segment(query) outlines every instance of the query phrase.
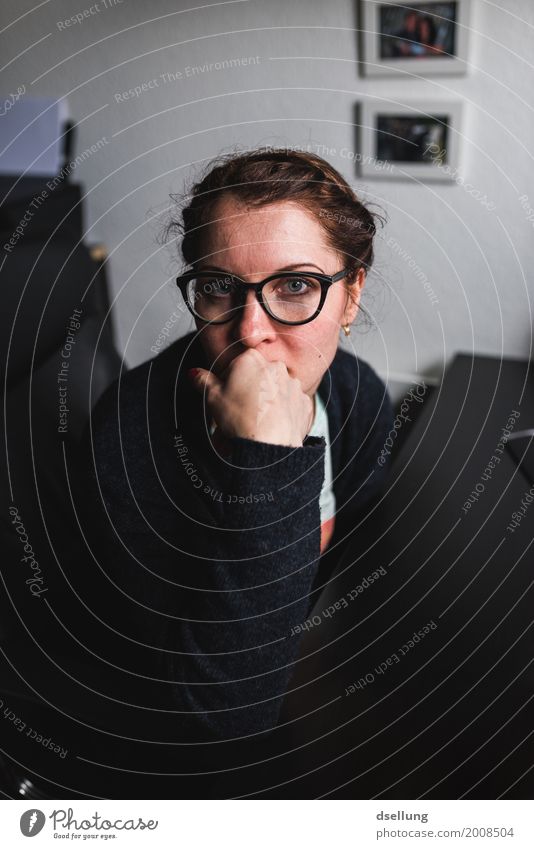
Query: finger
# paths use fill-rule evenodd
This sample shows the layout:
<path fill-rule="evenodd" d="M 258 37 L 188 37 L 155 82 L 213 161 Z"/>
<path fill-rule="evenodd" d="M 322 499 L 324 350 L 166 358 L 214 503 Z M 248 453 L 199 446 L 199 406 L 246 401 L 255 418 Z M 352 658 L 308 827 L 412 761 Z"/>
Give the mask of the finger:
<path fill-rule="evenodd" d="M 200 368 L 190 369 L 188 374 L 195 388 L 199 391 L 214 389 L 219 388 L 222 384 L 222 382 L 213 372 Z"/>

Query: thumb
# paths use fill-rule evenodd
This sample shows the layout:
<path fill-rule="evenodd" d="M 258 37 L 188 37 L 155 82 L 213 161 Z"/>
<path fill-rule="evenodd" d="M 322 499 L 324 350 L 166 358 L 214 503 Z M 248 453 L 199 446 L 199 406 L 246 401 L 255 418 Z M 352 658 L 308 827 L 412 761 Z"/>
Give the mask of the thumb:
<path fill-rule="evenodd" d="M 197 390 L 202 391 L 206 390 L 210 388 L 214 389 L 219 387 L 222 385 L 222 381 L 211 371 L 201 368 L 193 368 L 188 371 L 188 375 L 192 383 Z"/>

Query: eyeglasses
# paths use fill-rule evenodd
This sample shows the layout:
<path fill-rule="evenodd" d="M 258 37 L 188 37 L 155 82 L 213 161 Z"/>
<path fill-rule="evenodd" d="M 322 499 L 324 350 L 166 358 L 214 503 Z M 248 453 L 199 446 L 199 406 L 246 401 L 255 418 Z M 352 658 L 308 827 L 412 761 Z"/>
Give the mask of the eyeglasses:
<path fill-rule="evenodd" d="M 253 289 L 257 299 L 269 316 L 279 322 L 288 325 L 300 325 L 310 322 L 318 316 L 323 306 L 330 286 L 348 275 L 354 269 L 346 268 L 331 276 L 322 273 L 291 271 L 271 275 L 259 283 L 246 283 L 236 276 L 225 272 L 209 271 L 190 271 L 178 277 L 176 281 L 186 304 L 193 316 L 203 321 L 216 324 L 222 324 L 231 321 L 245 304 L 248 289 Z"/>

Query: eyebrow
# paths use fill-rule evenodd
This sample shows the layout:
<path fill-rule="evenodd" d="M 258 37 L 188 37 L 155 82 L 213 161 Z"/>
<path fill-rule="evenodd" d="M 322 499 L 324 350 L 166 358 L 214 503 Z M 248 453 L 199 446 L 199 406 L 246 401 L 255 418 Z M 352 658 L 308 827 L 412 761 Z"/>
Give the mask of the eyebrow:
<path fill-rule="evenodd" d="M 299 270 L 303 267 L 311 267 L 315 268 L 324 275 L 325 271 L 315 264 L 303 261 L 303 262 L 285 266 L 274 271 L 273 274 L 277 274 L 281 272 L 299 269 Z M 201 270 L 211 270 L 238 277 L 239 276 L 228 270 L 220 267 L 208 265 L 198 269 Z"/>

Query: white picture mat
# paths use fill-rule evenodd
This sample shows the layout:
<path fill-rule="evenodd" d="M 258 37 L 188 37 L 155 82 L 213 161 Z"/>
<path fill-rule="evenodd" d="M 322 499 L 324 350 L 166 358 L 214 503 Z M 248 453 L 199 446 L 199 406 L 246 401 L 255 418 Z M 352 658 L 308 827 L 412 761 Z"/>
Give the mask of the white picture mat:
<path fill-rule="evenodd" d="M 449 182 L 454 181 L 455 171 L 459 165 L 460 142 L 462 127 L 463 105 L 461 101 L 414 101 L 410 104 L 381 103 L 375 100 L 362 102 L 360 109 L 360 174 L 364 177 L 372 177 L 405 179 L 418 178 L 426 181 L 431 180 Z M 404 162 L 400 163 L 388 162 L 387 167 L 381 166 L 376 157 L 377 151 L 377 138 L 376 121 L 378 116 L 398 116 L 415 117 L 419 115 L 426 117 L 437 115 L 446 115 L 448 119 L 448 129 L 446 167 L 439 168 L 436 163 L 422 163 Z"/>
<path fill-rule="evenodd" d="M 455 56 L 443 58 L 438 57 L 420 58 L 395 58 L 381 59 L 380 54 L 380 7 L 388 5 L 400 6 L 417 11 L 418 7 L 425 4 L 412 3 L 405 4 L 395 0 L 362 0 L 360 23 L 362 34 L 363 59 L 362 69 L 365 76 L 395 76 L 400 70 L 425 77 L 433 75 L 464 75 L 467 71 L 467 60 L 469 36 L 470 4 L 473 0 L 456 0 L 457 15 L 455 39 Z"/>

